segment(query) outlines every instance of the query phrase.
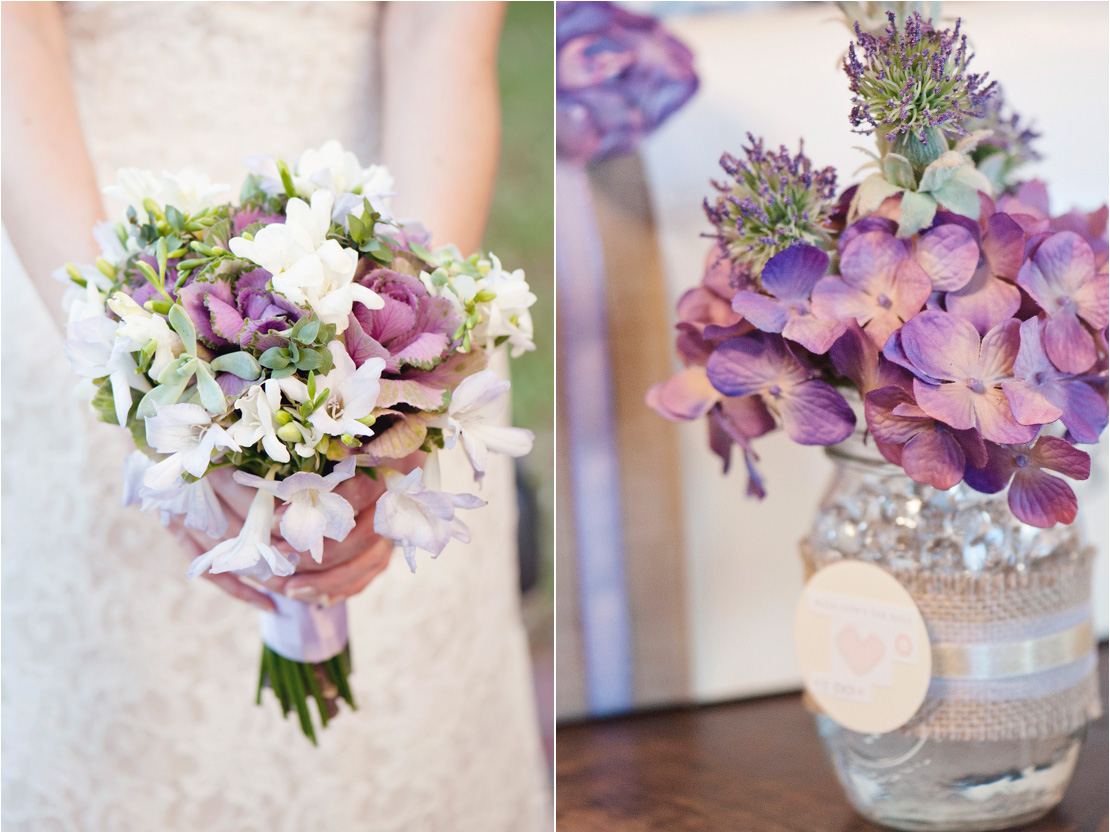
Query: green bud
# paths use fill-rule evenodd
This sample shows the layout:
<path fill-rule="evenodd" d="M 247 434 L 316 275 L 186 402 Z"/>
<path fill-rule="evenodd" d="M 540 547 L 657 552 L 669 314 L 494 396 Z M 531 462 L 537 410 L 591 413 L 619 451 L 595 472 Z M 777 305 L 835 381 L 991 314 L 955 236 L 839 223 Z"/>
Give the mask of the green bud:
<path fill-rule="evenodd" d="M 162 216 L 160 207 L 150 198 L 148 197 L 143 199 L 143 209 L 157 217 L 161 217 Z"/>
<path fill-rule="evenodd" d="M 102 257 L 98 257 L 95 262 L 95 264 L 100 272 L 110 279 L 114 279 L 116 274 L 116 269 Z"/>
<path fill-rule="evenodd" d="M 152 300 L 150 303 L 150 307 L 153 312 L 164 315 L 167 315 L 172 307 L 172 304 L 164 300 Z"/>
<path fill-rule="evenodd" d="M 137 261 L 137 266 L 147 279 L 155 286 L 161 286 L 161 280 L 158 275 L 149 264 L 144 261 Z"/>
<path fill-rule="evenodd" d="M 287 197 L 291 199 L 296 196 L 296 192 L 288 166 L 282 160 L 277 160 L 277 166 L 282 183 Z"/>
<path fill-rule="evenodd" d="M 315 448 L 321 453 L 326 454 L 329 449 L 331 444 L 329 436 L 325 434 Z"/>
<path fill-rule="evenodd" d="M 341 442 L 349 447 L 357 447 L 362 443 L 351 434 L 343 434 L 340 438 Z"/>
<path fill-rule="evenodd" d="M 293 416 L 288 412 L 284 410 L 278 410 L 273 419 L 280 425 L 287 425 L 293 421 Z"/>
<path fill-rule="evenodd" d="M 372 427 L 376 421 L 376 416 L 368 415 L 357 420 L 359 422 L 367 426 L 368 427 Z"/>
<path fill-rule="evenodd" d="M 926 141 L 922 143 L 916 130 L 900 133 L 891 144 L 891 151 L 904 157 L 908 160 L 915 175 L 920 179 L 925 169 L 949 149 L 948 143 L 942 130 L 938 128 L 925 128 Z"/>
<path fill-rule="evenodd" d="M 298 425 L 291 421 L 284 424 L 276 430 L 276 435 L 284 441 L 289 442 L 298 443 L 302 441 L 302 436 L 301 431 Z"/>
<path fill-rule="evenodd" d="M 72 280 L 83 284 L 86 283 L 79 270 L 74 264 L 68 263 L 65 267 L 66 273 Z"/>
<path fill-rule="evenodd" d="M 474 301 L 479 303 L 492 301 L 497 297 L 496 293 L 487 289 L 485 289 L 475 294 Z"/>

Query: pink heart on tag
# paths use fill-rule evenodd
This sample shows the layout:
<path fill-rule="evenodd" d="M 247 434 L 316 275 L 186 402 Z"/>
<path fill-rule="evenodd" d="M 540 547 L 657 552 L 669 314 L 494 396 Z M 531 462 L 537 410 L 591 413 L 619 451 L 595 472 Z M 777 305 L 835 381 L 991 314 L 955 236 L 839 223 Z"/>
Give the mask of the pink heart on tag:
<path fill-rule="evenodd" d="M 865 638 L 861 637 L 854 625 L 850 624 L 841 629 L 836 639 L 836 646 L 847 664 L 856 675 L 862 676 L 874 669 L 882 658 L 885 651 L 882 641 L 875 634 L 870 634 Z"/>

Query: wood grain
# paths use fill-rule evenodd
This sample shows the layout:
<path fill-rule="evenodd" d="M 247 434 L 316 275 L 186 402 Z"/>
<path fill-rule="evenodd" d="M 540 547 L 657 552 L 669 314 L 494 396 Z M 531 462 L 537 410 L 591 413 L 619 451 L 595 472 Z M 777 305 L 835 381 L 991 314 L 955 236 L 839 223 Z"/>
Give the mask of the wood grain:
<path fill-rule="evenodd" d="M 563 727 L 557 731 L 557 829 L 561 832 L 674 832 L 738 830 L 742 832 L 878 832 L 880 828 L 860 818 L 848 804 L 823 753 L 811 718 L 796 693 L 728 704 L 651 713 Z M 1022 828 L 1022 832 L 1095 832 L 1107 829 L 1108 783 L 1108 731 L 1105 713 L 1091 728 L 1073 780 L 1060 807 L 1038 822 Z M 1107 648 L 1099 649 L 1103 703 L 1107 700 Z"/>

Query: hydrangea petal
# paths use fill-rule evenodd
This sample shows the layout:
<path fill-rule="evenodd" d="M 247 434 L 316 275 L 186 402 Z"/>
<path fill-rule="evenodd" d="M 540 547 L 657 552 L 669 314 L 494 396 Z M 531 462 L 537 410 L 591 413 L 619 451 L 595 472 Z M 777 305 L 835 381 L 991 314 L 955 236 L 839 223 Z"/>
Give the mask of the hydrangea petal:
<path fill-rule="evenodd" d="M 951 432 L 939 426 L 931 425 L 919 431 L 902 449 L 902 465 L 907 474 L 916 482 L 927 484 L 942 490 L 950 489 L 963 479 L 966 459 L 963 449 Z"/>
<path fill-rule="evenodd" d="M 814 246 L 799 244 L 794 245 L 772 257 L 767 263 L 760 274 L 760 280 L 764 288 L 783 301 L 807 300 L 816 282 L 824 275 L 829 263 L 828 255 Z"/>
<path fill-rule="evenodd" d="M 1016 473 L 1008 495 L 1008 503 L 1015 516 L 1024 523 L 1040 528 L 1048 528 L 1058 523 L 1068 524 L 1074 521 L 1077 513 L 1077 499 L 1071 487 L 1061 479 L 1036 469 L 1023 469 Z"/>
<path fill-rule="evenodd" d="M 963 227 L 952 223 L 938 226 L 922 235 L 918 241 L 915 259 L 931 280 L 932 287 L 941 291 L 957 290 L 967 284 L 976 270 L 979 258 L 979 247 L 971 234 Z"/>
<path fill-rule="evenodd" d="M 1051 316 L 1045 324 L 1044 343 L 1049 358 L 1056 367 L 1066 373 L 1079 374 L 1089 369 L 1098 358 L 1093 337 L 1086 329 L 1075 314 L 1065 312 Z"/>
<path fill-rule="evenodd" d="M 798 385 L 790 389 L 779 402 L 779 410 L 786 432 L 794 441 L 804 445 L 831 445 L 843 441 L 853 432 L 856 420 L 853 411 L 845 400 L 834 388 L 822 381 L 813 380 Z"/>
<path fill-rule="evenodd" d="M 962 380 L 975 374 L 979 364 L 980 340 L 978 332 L 969 322 L 954 315 L 932 311 L 925 311 L 915 316 L 902 327 L 900 335 L 901 348 L 915 370 L 919 370 L 931 378 L 947 380 Z M 970 427 L 970 425 L 954 425 L 954 427 Z"/>
<path fill-rule="evenodd" d="M 780 333 L 787 320 L 787 310 L 785 304 L 780 301 L 755 292 L 745 290 L 737 293 L 732 302 L 732 309 L 760 330 L 765 332 Z"/>

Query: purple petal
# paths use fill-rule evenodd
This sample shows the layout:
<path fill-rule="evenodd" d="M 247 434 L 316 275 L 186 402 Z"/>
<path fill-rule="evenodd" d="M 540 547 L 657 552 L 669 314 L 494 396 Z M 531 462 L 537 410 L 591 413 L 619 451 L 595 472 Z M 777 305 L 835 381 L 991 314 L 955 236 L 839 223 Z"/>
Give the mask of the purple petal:
<path fill-rule="evenodd" d="M 991 275 L 988 267 L 984 265 L 976 273 L 969 284 L 959 291 L 948 293 L 945 297 L 945 306 L 948 312 L 970 322 L 980 333 L 984 333 L 1005 320 L 1014 316 L 1021 307 L 1021 293 L 1015 286 Z"/>
<path fill-rule="evenodd" d="M 939 226 L 921 236 L 917 244 L 915 259 L 929 277 L 933 288 L 943 291 L 957 290 L 966 285 L 974 273 L 979 261 L 979 247 L 971 233 L 961 226 L 953 224 Z"/>
<path fill-rule="evenodd" d="M 963 449 L 951 432 L 943 427 L 930 425 L 919 432 L 907 442 L 902 451 L 902 465 L 907 474 L 916 482 L 927 484 L 942 490 L 949 490 L 963 479 L 966 459 Z"/>
<path fill-rule="evenodd" d="M 859 289 L 849 285 L 838 276 L 826 276 L 818 282 L 813 291 L 811 308 L 814 315 L 823 320 L 841 320 L 852 319 L 862 323 L 869 321 L 878 307 L 873 298 Z"/>
<path fill-rule="evenodd" d="M 699 418 L 707 414 L 722 397 L 710 384 L 703 369 L 697 368 L 689 368 L 681 371 L 666 381 L 653 385 L 646 394 L 645 402 L 661 416 L 671 421 L 687 421 Z"/>
<path fill-rule="evenodd" d="M 230 307 L 234 304 L 230 286 L 222 280 L 214 282 L 194 281 L 180 290 L 179 299 L 197 330 L 197 336 L 214 346 L 233 346 L 235 341 L 218 335 L 213 329 L 210 314 L 206 300 L 210 295 L 222 301 Z"/>
<path fill-rule="evenodd" d="M 700 286 L 687 291 L 679 300 L 677 306 L 677 313 L 680 321 L 699 325 L 699 327 L 710 324 L 726 326 L 736 324 L 741 317 L 732 310 L 730 303 L 708 289 Z"/>
<path fill-rule="evenodd" d="M 898 263 L 907 257 L 907 252 L 904 244 L 890 235 L 882 232 L 868 232 L 857 237 L 846 246 L 841 256 L 840 265 L 841 275 L 845 283 L 870 295 L 877 296 L 889 289 Z"/>
<path fill-rule="evenodd" d="M 982 465 L 975 465 L 970 458 L 964 473 L 965 482 L 974 489 L 983 493 L 996 493 L 1004 489 L 1009 482 L 1015 470 L 1014 458 L 1010 449 L 989 442 L 984 444 L 986 449 L 986 462 Z"/>
<path fill-rule="evenodd" d="M 1059 437 L 1045 436 L 1040 438 L 1030 451 L 1029 456 L 1039 467 L 1052 470 L 1074 479 L 1085 480 L 1089 478 L 1091 463 L 1090 456 Z"/>
<path fill-rule="evenodd" d="M 986 444 L 978 430 L 972 429 L 970 430 L 953 430 L 953 434 L 960 443 L 969 462 L 974 466 L 981 467 L 987 463 L 987 457 Z"/>
<path fill-rule="evenodd" d="M 1051 316 L 1045 324 L 1044 342 L 1047 354 L 1052 363 L 1060 370 L 1067 373 L 1078 374 L 1087 370 L 1097 361 L 1097 353 L 1093 337 L 1086 329 L 1074 313 L 1066 312 Z"/>
<path fill-rule="evenodd" d="M 920 311 L 932 292 L 933 287 L 928 274 L 915 261 L 906 259 L 902 261 L 896 269 L 890 299 L 892 304 L 891 309 L 901 321 L 908 320 Z M 880 343 L 885 344 L 885 336 Z"/>
<path fill-rule="evenodd" d="M 734 398 L 726 398 L 721 401 L 719 409 L 722 427 L 736 443 L 748 450 L 748 440 L 762 436 L 775 429 L 775 421 L 759 396 L 749 396 Z"/>
<path fill-rule="evenodd" d="M 786 306 L 782 301 L 749 291 L 742 291 L 737 293 L 732 302 L 732 309 L 761 331 L 776 333 L 781 332 L 786 322 L 787 315 Z"/>
<path fill-rule="evenodd" d="M 999 324 L 983 336 L 980 348 L 979 366 L 975 376 L 991 383 L 1012 377 L 1014 362 L 1020 347 L 1020 323 L 1015 319 L 1010 319 Z"/>
<path fill-rule="evenodd" d="M 954 428 L 964 430 L 976 427 L 976 411 L 973 399 L 976 395 L 962 383 L 932 385 L 915 378 L 914 383 L 914 396 L 919 407 L 932 417 Z"/>
<path fill-rule="evenodd" d="M 217 373 L 215 379 L 225 396 L 236 399 L 249 389 L 254 382 L 240 378 L 231 373 Z"/>
<path fill-rule="evenodd" d="M 804 445 L 831 445 L 842 441 L 850 435 L 855 427 L 856 419 L 852 409 L 845 400 L 834 388 L 822 381 L 812 380 L 797 385 L 788 390 L 779 401 L 779 410 L 786 432 L 794 441 Z"/>
<path fill-rule="evenodd" d="M 1015 280 L 1024 260 L 1025 235 L 1020 225 L 1007 214 L 1001 213 L 994 215 L 988 220 L 982 243 L 982 248 L 993 275 Z"/>
<path fill-rule="evenodd" d="M 895 415 L 894 410 L 901 404 L 915 403 L 909 392 L 896 386 L 888 386 L 867 392 L 864 401 L 865 418 L 869 430 L 876 439 L 885 443 L 901 445 L 906 443 L 925 427 L 931 427 L 933 419 L 929 418 L 911 418 Z"/>
<path fill-rule="evenodd" d="M 972 393 L 971 402 L 975 412 L 976 424 L 984 439 L 1003 444 L 1018 444 L 1031 441 L 1040 429 L 1036 426 L 1021 425 L 1014 417 L 1003 391 L 997 388 L 991 388 L 982 394 Z M 961 386 L 957 384 L 951 387 Z"/>
<path fill-rule="evenodd" d="M 848 244 L 857 237 L 868 232 L 877 231 L 893 236 L 897 232 L 898 223 L 892 219 L 878 216 L 871 215 L 862 218 L 847 228 L 842 234 L 838 243 L 838 250 L 842 253 Z"/>
<path fill-rule="evenodd" d="M 760 280 L 764 288 L 781 300 L 786 302 L 808 300 L 814 285 L 826 272 L 829 262 L 828 255 L 815 246 L 797 244 L 774 256 L 768 261 L 760 275 Z M 744 315 L 742 310 L 737 309 L 734 301 L 733 308 Z"/>
<path fill-rule="evenodd" d="M 451 342 L 446 335 L 439 333 L 424 332 L 419 333 L 399 347 L 395 344 L 391 344 L 392 359 L 400 365 L 414 365 L 429 368 L 436 362 L 442 359 Z M 387 361 L 387 366 L 392 362 Z"/>
<path fill-rule="evenodd" d="M 356 315 L 367 334 L 379 342 L 384 344 L 410 331 L 415 324 L 416 316 L 411 306 L 388 296 L 383 296 L 384 306 L 380 309 L 372 310 L 361 304 L 356 307 Z"/>
<path fill-rule="evenodd" d="M 1061 420 L 1075 441 L 1085 444 L 1093 444 L 1098 442 L 1102 432 L 1110 421 L 1106 399 L 1085 382 L 1078 380 L 1067 380 L 1045 385 L 1041 390 L 1049 401 L 1061 409 L 1062 413 Z"/>
<path fill-rule="evenodd" d="M 902 326 L 900 334 L 900 346 L 913 371 L 931 378 L 956 381 L 975 376 L 979 366 L 980 338 L 975 328 L 967 321 L 954 315 L 941 312 L 925 311 L 913 317 Z M 971 424 L 959 424 L 952 427 L 969 428 Z"/>
<path fill-rule="evenodd" d="M 1077 513 L 1077 500 L 1071 487 L 1061 479 L 1039 470 L 1026 468 L 1017 470 L 1008 495 L 1008 503 L 1015 516 L 1024 523 L 1040 528 L 1048 528 L 1058 523 L 1068 524 L 1074 521 Z"/>
<path fill-rule="evenodd" d="M 727 396 L 736 397 L 750 395 L 761 391 L 765 386 L 779 382 L 784 388 L 805 379 L 807 375 L 795 358 L 786 351 L 781 339 L 773 336 L 757 336 L 753 335 L 732 339 L 721 344 L 709 358 L 706 368 L 708 378 L 715 388 Z"/>
<path fill-rule="evenodd" d="M 1070 293 L 1076 289 L 1094 273 L 1094 259 L 1092 250 L 1085 240 L 1073 232 L 1065 231 L 1051 235 L 1038 249 L 1034 257 L 1037 266 L 1048 281 L 1060 290 Z"/>
<path fill-rule="evenodd" d="M 829 349 L 829 358 L 838 373 L 850 379 L 864 393 L 876 387 L 878 367 L 878 349 L 853 319 L 846 323 L 845 333 Z"/>
<path fill-rule="evenodd" d="M 811 315 L 803 315 L 791 314 L 782 330 L 783 337 L 800 344 L 814 354 L 821 355 L 827 352 L 836 341 L 845 333 L 847 326 L 844 321 L 827 321 L 819 320 Z"/>
<path fill-rule="evenodd" d="M 1063 415 L 1062 410 L 1050 402 L 1040 390 L 1025 381 L 1016 380 L 1003 383 L 1002 387 L 1016 421 L 1024 425 L 1045 425 L 1054 422 Z"/>

